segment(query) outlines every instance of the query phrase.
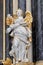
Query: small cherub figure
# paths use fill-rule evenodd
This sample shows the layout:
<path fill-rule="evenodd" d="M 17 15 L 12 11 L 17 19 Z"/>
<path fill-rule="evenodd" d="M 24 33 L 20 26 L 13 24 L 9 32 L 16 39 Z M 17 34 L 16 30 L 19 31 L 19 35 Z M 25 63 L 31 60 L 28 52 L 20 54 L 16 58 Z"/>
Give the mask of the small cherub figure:
<path fill-rule="evenodd" d="M 15 21 L 17 18 L 16 12 L 15 15 L 14 13 L 12 17 L 9 13 L 7 16 L 6 21 L 6 25 L 9 26 L 14 23 L 15 23 Z M 13 37 L 13 30 L 10 34 L 11 37 Z"/>
<path fill-rule="evenodd" d="M 12 24 L 13 24 L 13 17 L 9 14 L 8 13 L 6 20 L 6 25 L 8 25 L 8 26 Z"/>

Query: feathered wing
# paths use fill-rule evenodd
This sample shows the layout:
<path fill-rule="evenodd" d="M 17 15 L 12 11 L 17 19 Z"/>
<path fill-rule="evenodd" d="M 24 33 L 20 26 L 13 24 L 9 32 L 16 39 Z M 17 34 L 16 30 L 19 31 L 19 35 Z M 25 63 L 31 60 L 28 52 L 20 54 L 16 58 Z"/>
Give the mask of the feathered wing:
<path fill-rule="evenodd" d="M 24 21 L 28 24 L 27 27 L 28 32 L 30 30 L 32 32 L 32 23 L 33 19 L 32 15 L 30 11 L 26 11 L 26 15 L 24 19 Z M 29 32 L 30 37 L 28 38 L 30 39 L 28 39 L 31 44 L 32 42 L 32 33 L 31 33 Z"/>
<path fill-rule="evenodd" d="M 26 11 L 26 15 L 24 19 L 25 23 L 26 21 L 27 27 L 26 26 L 28 33 L 29 38 L 28 36 L 28 45 L 26 47 L 27 53 L 26 54 L 28 57 L 29 59 L 29 56 L 32 56 L 28 54 L 30 53 L 28 53 L 30 50 L 32 43 L 31 45 L 32 41 L 32 23 L 33 19 L 32 15 L 30 11 Z"/>
<path fill-rule="evenodd" d="M 33 19 L 32 15 L 30 11 L 26 11 L 26 15 L 24 19 L 25 22 L 28 23 L 28 27 L 31 26 Z"/>

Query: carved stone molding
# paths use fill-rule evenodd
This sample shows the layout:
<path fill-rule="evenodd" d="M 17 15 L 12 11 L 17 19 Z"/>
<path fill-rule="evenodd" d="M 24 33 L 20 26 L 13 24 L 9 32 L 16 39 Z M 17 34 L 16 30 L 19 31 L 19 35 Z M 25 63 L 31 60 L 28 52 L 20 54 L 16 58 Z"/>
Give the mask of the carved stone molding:
<path fill-rule="evenodd" d="M 43 60 L 39 60 L 41 61 L 37 61 L 35 65 L 43 65 Z"/>

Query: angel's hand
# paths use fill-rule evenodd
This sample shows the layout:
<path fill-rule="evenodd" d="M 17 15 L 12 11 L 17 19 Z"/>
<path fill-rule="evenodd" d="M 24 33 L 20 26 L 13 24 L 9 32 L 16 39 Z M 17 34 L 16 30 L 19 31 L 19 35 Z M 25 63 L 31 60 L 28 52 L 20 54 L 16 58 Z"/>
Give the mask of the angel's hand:
<path fill-rule="evenodd" d="M 10 33 L 11 29 L 12 28 L 7 28 L 6 33 Z"/>

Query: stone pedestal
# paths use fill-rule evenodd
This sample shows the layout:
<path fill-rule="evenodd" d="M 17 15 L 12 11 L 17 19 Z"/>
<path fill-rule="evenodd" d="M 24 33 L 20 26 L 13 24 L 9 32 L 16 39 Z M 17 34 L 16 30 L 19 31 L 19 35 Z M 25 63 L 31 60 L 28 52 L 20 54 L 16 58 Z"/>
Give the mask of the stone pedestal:
<path fill-rule="evenodd" d="M 34 63 L 32 62 L 20 62 L 15 65 L 34 65 Z"/>
<path fill-rule="evenodd" d="M 43 61 L 37 61 L 35 65 L 43 65 Z"/>

